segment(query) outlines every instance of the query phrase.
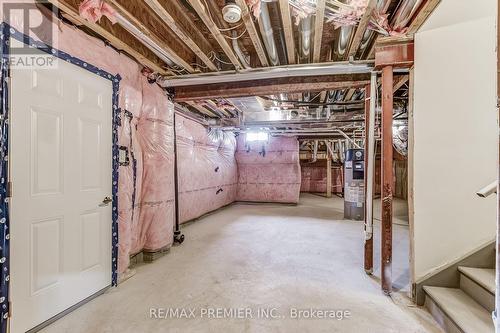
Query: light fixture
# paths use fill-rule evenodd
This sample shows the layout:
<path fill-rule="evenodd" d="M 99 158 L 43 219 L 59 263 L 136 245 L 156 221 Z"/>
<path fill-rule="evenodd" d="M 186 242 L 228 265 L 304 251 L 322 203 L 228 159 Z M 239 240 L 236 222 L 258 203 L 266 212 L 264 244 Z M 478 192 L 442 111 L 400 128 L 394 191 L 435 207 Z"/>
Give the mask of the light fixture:
<path fill-rule="evenodd" d="M 237 4 L 232 1 L 228 1 L 227 0 L 226 5 L 222 10 L 223 18 L 227 23 L 233 24 L 239 22 L 241 18 L 242 14 L 241 9 Z"/>

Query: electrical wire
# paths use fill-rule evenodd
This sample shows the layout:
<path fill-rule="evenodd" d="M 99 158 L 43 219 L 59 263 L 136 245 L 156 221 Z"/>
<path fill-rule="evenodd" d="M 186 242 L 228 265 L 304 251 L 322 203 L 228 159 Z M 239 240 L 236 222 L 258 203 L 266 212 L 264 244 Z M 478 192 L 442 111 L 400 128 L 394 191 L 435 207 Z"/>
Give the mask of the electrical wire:
<path fill-rule="evenodd" d="M 222 60 L 217 57 L 214 51 L 211 51 L 209 54 L 209 59 L 213 61 L 214 59 L 223 64 L 232 65 L 234 65 L 230 62 L 227 62 Z"/>
<path fill-rule="evenodd" d="M 222 35 L 225 37 L 231 40 L 236 40 L 242 37 L 247 31 L 246 27 L 245 29 L 240 35 L 236 37 L 231 37 L 226 35 Z"/>
<path fill-rule="evenodd" d="M 209 17 L 211 21 L 215 26 L 218 30 L 222 32 L 229 31 L 233 30 L 239 27 L 244 23 L 242 22 L 236 26 L 228 28 L 219 28 L 218 26 L 213 19 L 213 17 L 207 2 L 206 0 L 203 0 Z"/>

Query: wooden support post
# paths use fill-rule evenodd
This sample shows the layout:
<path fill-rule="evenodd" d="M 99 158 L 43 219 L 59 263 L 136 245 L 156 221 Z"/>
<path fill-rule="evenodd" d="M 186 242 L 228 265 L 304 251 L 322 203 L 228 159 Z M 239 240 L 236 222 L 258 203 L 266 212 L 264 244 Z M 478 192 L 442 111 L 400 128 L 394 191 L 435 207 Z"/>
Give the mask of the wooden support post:
<path fill-rule="evenodd" d="M 392 290 L 392 205 L 393 159 L 393 135 L 392 131 L 393 119 L 393 66 L 385 66 L 382 71 L 382 218 L 381 229 L 382 233 L 381 237 L 382 241 L 381 258 L 381 277 L 382 289 L 386 294 L 390 294 Z"/>
<path fill-rule="evenodd" d="M 365 220 L 365 233 L 364 256 L 364 269 L 367 274 L 371 274 L 373 271 L 373 237 L 368 235 L 373 231 L 367 229 L 371 228 L 371 222 L 369 228 L 369 219 L 371 219 L 372 215 L 368 210 L 372 210 L 372 204 L 368 205 L 368 200 L 372 200 L 372 196 L 368 194 L 368 186 L 369 188 L 368 178 L 369 168 L 372 168 L 369 164 L 369 157 L 373 152 L 370 151 L 369 133 L 370 123 L 370 112 L 371 86 L 367 85 L 365 88 L 365 124 L 364 157 L 365 174 L 364 178 L 365 202 L 365 212 L 364 216 Z"/>
<path fill-rule="evenodd" d="M 327 181 L 326 188 L 327 186 L 326 193 L 327 198 L 331 198 L 332 196 L 332 158 L 327 150 Z"/>

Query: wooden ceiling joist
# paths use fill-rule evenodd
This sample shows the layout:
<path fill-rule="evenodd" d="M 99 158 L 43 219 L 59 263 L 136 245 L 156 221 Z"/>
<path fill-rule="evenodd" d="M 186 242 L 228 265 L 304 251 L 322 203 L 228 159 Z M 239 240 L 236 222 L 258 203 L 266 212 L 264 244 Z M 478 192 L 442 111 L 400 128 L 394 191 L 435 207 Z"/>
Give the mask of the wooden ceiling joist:
<path fill-rule="evenodd" d="M 178 25 L 176 20 L 162 5 L 158 0 L 143 0 L 165 23 L 196 55 L 210 70 L 214 71 L 218 70 L 216 66 L 213 62 L 207 55 L 186 31 L 179 25 Z M 114 2 L 117 0 L 110 0 Z"/>
<path fill-rule="evenodd" d="M 129 22 L 143 34 L 150 38 L 154 43 L 160 47 L 165 54 L 171 61 L 187 70 L 188 72 L 193 73 L 195 72 L 194 68 L 186 61 L 180 56 L 166 43 L 159 37 L 157 36 L 151 31 L 134 16 L 115 0 L 107 0 L 122 17 Z M 141 41 L 147 46 L 147 44 L 142 39 Z"/>
<path fill-rule="evenodd" d="M 244 0 L 236 0 L 237 5 L 242 9 L 242 18 L 248 33 L 255 49 L 258 57 L 260 61 L 261 65 L 265 67 L 269 65 L 265 50 L 256 28 L 252 18 L 252 14 L 250 13 L 246 4 Z"/>
<path fill-rule="evenodd" d="M 361 19 L 359 23 L 349 48 L 348 57 L 354 57 L 358 51 L 363 39 L 364 35 L 372 17 L 373 12 L 377 4 L 377 0 L 369 0 L 367 4 L 366 10 Z"/>
<path fill-rule="evenodd" d="M 112 33 L 108 31 L 98 24 L 86 20 L 81 17 L 76 9 L 63 0 L 48 0 L 51 4 L 55 6 L 65 13 L 70 20 L 75 24 L 82 25 L 86 27 L 109 42 L 114 47 L 119 50 L 123 50 L 141 64 L 161 74 L 168 75 L 172 75 L 173 73 L 163 68 L 158 62 L 154 61 L 145 55 L 139 52 L 132 46 L 117 37 Z"/>
<path fill-rule="evenodd" d="M 288 64 L 296 64 L 295 44 L 293 34 L 293 30 L 290 9 L 288 0 L 279 0 L 280 10 L 284 33 L 287 52 Z"/>
<path fill-rule="evenodd" d="M 427 19 L 434 10 L 437 7 L 441 0 L 424 0 L 420 5 L 409 27 L 408 31 L 408 35 L 412 35 L 416 33 L 420 27 L 424 24 Z"/>
<path fill-rule="evenodd" d="M 231 47 L 213 20 L 208 11 L 202 3 L 201 0 L 188 0 L 189 3 L 196 12 L 201 19 L 205 25 L 209 30 L 233 65 L 237 68 L 242 68 L 241 64 Z"/>
<path fill-rule="evenodd" d="M 395 81 L 394 84 L 393 93 L 396 93 L 409 79 L 409 75 L 402 75 L 400 76 L 396 76 L 394 80 Z"/>
<path fill-rule="evenodd" d="M 348 88 L 362 87 L 370 83 L 370 74 L 342 74 L 340 75 L 309 76 L 262 79 L 236 82 L 205 84 L 175 87 L 175 92 L 174 101 L 181 102 L 219 98 L 272 95 L 284 93 L 296 93 L 312 91 L 323 91 Z"/>
<path fill-rule="evenodd" d="M 213 118 L 218 116 L 213 113 L 212 111 L 208 110 L 201 105 L 200 105 L 193 101 L 188 101 L 187 104 L 202 114 Z"/>
<path fill-rule="evenodd" d="M 316 4 L 315 28 L 314 31 L 313 55 L 313 63 L 320 63 L 321 54 L 321 50 L 323 33 L 324 21 L 326 1 L 324 0 L 318 0 Z"/>

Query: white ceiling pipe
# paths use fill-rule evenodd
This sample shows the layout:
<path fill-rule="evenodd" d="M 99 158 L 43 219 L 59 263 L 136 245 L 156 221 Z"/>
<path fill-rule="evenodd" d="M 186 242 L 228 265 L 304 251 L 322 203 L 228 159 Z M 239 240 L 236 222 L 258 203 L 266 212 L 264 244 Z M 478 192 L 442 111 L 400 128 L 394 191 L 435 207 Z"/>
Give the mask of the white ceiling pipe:
<path fill-rule="evenodd" d="M 371 77 L 370 94 L 370 103 L 369 126 L 366 134 L 368 137 L 367 148 L 369 153 L 367 157 L 368 164 L 368 168 L 365 172 L 365 176 L 367 180 L 366 197 L 366 206 L 365 229 L 365 241 L 372 239 L 373 235 L 373 199 L 374 191 L 373 184 L 375 165 L 374 166 L 375 158 L 375 120 L 376 116 L 377 76 L 374 72 Z"/>

